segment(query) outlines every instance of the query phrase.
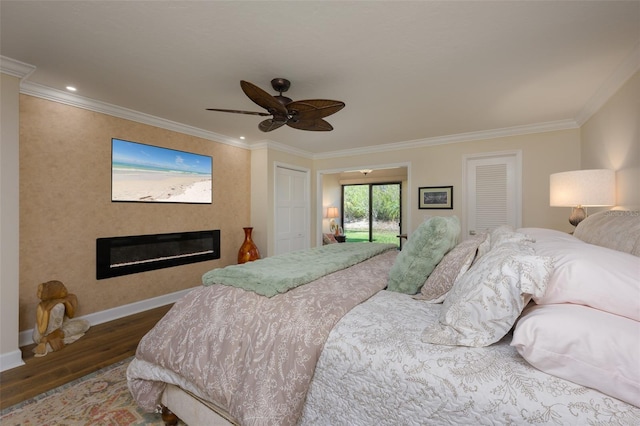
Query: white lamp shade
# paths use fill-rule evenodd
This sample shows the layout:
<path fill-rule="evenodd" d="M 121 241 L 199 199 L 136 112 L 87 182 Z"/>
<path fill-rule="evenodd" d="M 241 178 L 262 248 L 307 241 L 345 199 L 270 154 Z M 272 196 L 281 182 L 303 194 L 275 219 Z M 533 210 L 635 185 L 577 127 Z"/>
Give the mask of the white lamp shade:
<path fill-rule="evenodd" d="M 339 216 L 338 208 L 336 207 L 328 207 L 327 210 L 327 218 L 338 218 Z"/>
<path fill-rule="evenodd" d="M 550 177 L 550 206 L 562 206 L 566 207 L 585 206 L 611 206 L 615 205 L 615 171 L 604 169 L 595 169 L 591 170 L 579 170 L 552 174 Z"/>

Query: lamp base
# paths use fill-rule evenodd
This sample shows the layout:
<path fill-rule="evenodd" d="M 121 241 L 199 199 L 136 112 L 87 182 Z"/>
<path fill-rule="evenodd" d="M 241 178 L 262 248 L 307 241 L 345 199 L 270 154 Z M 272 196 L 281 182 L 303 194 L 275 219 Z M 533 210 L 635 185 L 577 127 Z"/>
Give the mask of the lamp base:
<path fill-rule="evenodd" d="M 580 222 L 586 218 L 586 214 L 585 210 L 581 207 L 577 207 L 573 208 L 572 213 L 569 218 L 569 222 L 574 226 L 577 226 Z"/>

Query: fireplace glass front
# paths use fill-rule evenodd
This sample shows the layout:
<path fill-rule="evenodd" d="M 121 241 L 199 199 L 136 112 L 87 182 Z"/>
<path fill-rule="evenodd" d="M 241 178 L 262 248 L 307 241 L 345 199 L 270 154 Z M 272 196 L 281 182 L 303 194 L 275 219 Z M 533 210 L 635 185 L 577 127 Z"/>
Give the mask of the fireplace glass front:
<path fill-rule="evenodd" d="M 97 279 L 102 279 L 198 262 L 220 258 L 220 230 L 215 230 L 161 234 L 100 238 L 96 240 L 96 249 Z"/>

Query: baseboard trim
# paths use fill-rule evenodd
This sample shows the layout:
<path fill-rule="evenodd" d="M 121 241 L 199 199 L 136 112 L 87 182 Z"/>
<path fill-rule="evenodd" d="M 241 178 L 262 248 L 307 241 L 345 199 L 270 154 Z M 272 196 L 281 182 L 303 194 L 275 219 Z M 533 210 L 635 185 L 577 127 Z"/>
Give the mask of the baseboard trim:
<path fill-rule="evenodd" d="M 193 289 L 191 288 L 152 298 L 113 308 L 79 317 L 88 321 L 93 326 L 135 314 L 169 304 L 174 303 L 187 293 Z M 33 344 L 33 329 L 28 329 L 19 333 L 19 347 Z M 2 359 L 2 367 L 4 370 L 5 364 L 4 359 Z M 21 351 L 17 351 L 21 362 Z"/>
<path fill-rule="evenodd" d="M 19 349 L 11 352 L 0 354 L 0 372 L 14 368 L 25 364 L 22 358 L 22 353 Z"/>

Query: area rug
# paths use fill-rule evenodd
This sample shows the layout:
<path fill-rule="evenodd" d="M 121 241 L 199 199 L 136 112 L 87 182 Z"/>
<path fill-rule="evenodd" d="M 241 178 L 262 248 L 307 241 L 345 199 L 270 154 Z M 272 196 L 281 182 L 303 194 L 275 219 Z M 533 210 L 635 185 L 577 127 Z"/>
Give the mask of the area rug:
<path fill-rule="evenodd" d="M 61 425 L 70 426 L 90 425 L 111 426 L 164 425 L 159 414 L 147 413 L 139 410 L 128 389 L 126 378 L 126 369 L 132 358 L 129 358 L 25 401 L 0 411 L 0 425 L 45 426 Z"/>

